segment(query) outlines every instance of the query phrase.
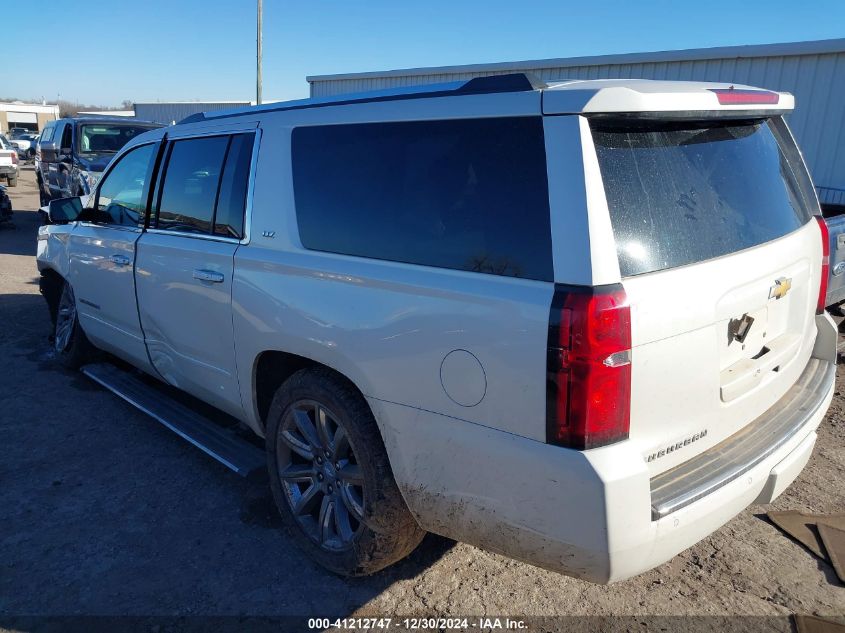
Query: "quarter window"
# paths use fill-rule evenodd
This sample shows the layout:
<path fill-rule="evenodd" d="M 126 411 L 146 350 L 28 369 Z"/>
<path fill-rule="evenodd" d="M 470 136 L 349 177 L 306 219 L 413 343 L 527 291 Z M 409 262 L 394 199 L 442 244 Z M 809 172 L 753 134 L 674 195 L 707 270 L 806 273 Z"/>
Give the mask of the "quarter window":
<path fill-rule="evenodd" d="M 49 126 L 45 128 L 41 135 L 40 142 L 47 142 L 52 140 L 55 129 L 55 125 Z"/>
<path fill-rule="evenodd" d="M 240 134 L 232 137 L 222 178 L 215 216 L 214 233 L 221 236 L 239 238 L 243 236 L 244 214 L 254 136 L 250 134 Z"/>
<path fill-rule="evenodd" d="M 161 188 L 158 207 L 157 228 L 192 233 L 210 234 L 238 238 L 242 236 L 244 211 L 253 135 L 243 135 L 205 137 L 174 141 L 171 145 Z"/>
<path fill-rule="evenodd" d="M 125 154 L 104 178 L 99 187 L 97 197 L 95 221 L 101 223 L 135 227 L 142 226 L 144 221 L 146 202 L 144 195 L 152 161 L 155 154 L 156 144 L 147 144 L 131 150 Z"/>
<path fill-rule="evenodd" d="M 292 140 L 296 210 L 301 240 L 307 249 L 454 269 L 542 280 L 553 280 L 548 192 L 543 129 L 540 117 L 529 117 L 300 127 L 293 131 Z"/>

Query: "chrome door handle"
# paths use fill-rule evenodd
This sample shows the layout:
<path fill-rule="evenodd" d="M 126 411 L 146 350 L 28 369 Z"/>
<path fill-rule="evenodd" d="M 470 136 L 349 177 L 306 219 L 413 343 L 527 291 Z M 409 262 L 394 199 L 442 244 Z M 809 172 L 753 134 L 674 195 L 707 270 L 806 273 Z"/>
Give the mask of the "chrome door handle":
<path fill-rule="evenodd" d="M 111 262 L 118 266 L 126 266 L 130 264 L 130 260 L 127 256 L 116 254 L 112 254 L 109 258 Z"/>
<path fill-rule="evenodd" d="M 193 272 L 193 278 L 198 280 L 210 282 L 215 283 L 222 283 L 224 280 L 224 275 L 218 272 L 202 269 L 195 269 Z"/>

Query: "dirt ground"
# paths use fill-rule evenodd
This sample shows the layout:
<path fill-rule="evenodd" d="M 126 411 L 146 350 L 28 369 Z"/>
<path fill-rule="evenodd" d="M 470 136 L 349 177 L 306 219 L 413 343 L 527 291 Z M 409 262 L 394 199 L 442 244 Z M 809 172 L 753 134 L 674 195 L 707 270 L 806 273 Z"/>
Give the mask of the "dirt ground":
<path fill-rule="evenodd" d="M 80 374 L 62 371 L 51 358 L 47 337 L 51 328 L 46 308 L 38 292 L 36 265 L 37 197 L 32 169 L 23 170 L 18 187 L 12 190 L 16 229 L 0 228 L 0 628 L 18 616 L 85 615 L 195 616 L 200 615 L 274 616 L 423 615 L 782 615 L 799 613 L 845 616 L 845 591 L 830 568 L 761 517 L 770 507 L 751 507 L 705 540 L 654 571 L 612 586 L 596 586 L 431 536 L 409 559 L 372 578 L 347 580 L 328 574 L 299 552 L 280 530 L 266 483 L 245 481 Z M 836 395 L 808 467 L 772 507 L 817 512 L 845 512 L 845 404 L 841 371 Z"/>

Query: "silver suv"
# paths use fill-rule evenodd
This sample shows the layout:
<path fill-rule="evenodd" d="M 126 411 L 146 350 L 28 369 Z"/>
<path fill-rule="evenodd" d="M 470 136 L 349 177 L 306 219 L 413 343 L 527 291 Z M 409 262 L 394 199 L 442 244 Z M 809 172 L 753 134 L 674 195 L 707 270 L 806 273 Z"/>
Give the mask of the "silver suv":
<path fill-rule="evenodd" d="M 284 103 L 194 116 L 175 126 L 140 135 L 119 152 L 89 197 L 54 202 L 39 236 L 38 260 L 59 356 L 243 474 L 265 459 L 250 445 L 237 447 L 195 411 L 162 395 L 155 381 L 175 386 L 236 418 L 263 439 L 273 495 L 292 536 L 323 566 L 343 574 L 370 574 L 404 557 L 428 530 L 560 572 L 601 583 L 623 579 L 660 564 L 704 537 L 752 503 L 769 503 L 799 474 L 809 457 L 834 389 L 836 328 L 823 308 L 829 255 L 825 227 L 806 168 L 783 118 L 795 105 L 790 95 L 735 85 L 624 80 L 575 81 L 544 85 L 520 74 L 378 93 Z M 140 379 L 107 363 L 97 349 L 120 358 L 157 380 Z"/>

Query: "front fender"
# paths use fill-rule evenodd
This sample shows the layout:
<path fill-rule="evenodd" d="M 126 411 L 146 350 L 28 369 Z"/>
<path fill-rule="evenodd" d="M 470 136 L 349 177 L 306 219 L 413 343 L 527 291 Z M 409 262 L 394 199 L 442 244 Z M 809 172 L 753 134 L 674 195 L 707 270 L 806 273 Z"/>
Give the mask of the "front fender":
<path fill-rule="evenodd" d="M 38 270 L 42 275 L 50 270 L 67 279 L 69 266 L 68 251 L 70 235 L 75 227 L 76 223 L 64 225 L 45 225 L 38 228 L 36 261 Z"/>

